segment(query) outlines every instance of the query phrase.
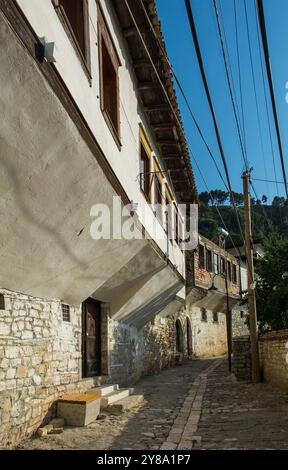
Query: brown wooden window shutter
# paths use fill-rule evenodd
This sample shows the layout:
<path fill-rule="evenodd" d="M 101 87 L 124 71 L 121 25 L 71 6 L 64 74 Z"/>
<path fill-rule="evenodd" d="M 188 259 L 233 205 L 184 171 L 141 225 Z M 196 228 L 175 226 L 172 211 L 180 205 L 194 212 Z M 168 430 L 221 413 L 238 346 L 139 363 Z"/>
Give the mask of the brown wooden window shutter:
<path fill-rule="evenodd" d="M 99 48 L 100 85 L 100 95 L 101 109 L 108 125 L 118 145 L 121 145 L 120 140 L 120 110 L 119 87 L 119 82 L 118 69 L 121 64 L 115 47 L 107 26 L 99 4 L 97 1 L 98 9 Z"/>
<path fill-rule="evenodd" d="M 86 73 L 91 79 L 91 69 L 90 46 L 89 21 L 89 5 L 88 0 L 52 0 L 52 2 L 64 27 L 74 46 Z"/>

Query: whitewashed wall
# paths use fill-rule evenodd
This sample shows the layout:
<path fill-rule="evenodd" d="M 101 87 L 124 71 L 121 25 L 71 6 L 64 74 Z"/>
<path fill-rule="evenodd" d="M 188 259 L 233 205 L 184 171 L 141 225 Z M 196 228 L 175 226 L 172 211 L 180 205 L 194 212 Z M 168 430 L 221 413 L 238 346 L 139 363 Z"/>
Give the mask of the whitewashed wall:
<path fill-rule="evenodd" d="M 119 150 L 101 112 L 100 105 L 98 44 L 97 31 L 97 9 L 95 0 L 89 0 L 89 2 L 92 83 L 91 87 L 74 49 L 59 19 L 51 0 L 17 0 L 24 14 L 39 37 L 45 36 L 47 40 L 55 42 L 57 50 L 55 66 L 76 102 L 95 137 L 130 199 L 137 203 L 147 205 L 144 197 L 140 190 L 138 177 L 139 173 L 139 124 L 142 123 L 160 165 L 155 144 L 137 98 L 136 87 L 136 82 L 128 50 L 109 0 L 102 0 L 101 3 L 107 23 L 122 65 L 119 70 L 120 108 L 120 124 L 122 148 Z M 164 253 L 167 251 L 167 243 L 162 227 L 155 219 L 153 212 L 148 209 L 145 213 L 145 221 L 141 220 L 149 234 L 155 222 L 164 239 L 158 239 L 157 243 Z M 181 274 L 185 277 L 185 266 L 183 254 L 174 241 L 170 243 L 169 258 Z"/>

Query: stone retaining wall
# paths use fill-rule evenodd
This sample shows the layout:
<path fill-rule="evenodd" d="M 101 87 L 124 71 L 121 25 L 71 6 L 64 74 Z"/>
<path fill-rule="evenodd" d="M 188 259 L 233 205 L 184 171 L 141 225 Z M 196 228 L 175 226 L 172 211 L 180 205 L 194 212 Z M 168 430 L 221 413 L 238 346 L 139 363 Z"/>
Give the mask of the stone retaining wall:
<path fill-rule="evenodd" d="M 260 339 L 261 362 L 264 376 L 264 380 L 284 390 L 288 391 L 288 330 L 281 331 L 273 332 L 267 334 Z"/>
<path fill-rule="evenodd" d="M 239 380 L 247 381 L 251 381 L 251 356 L 250 339 L 249 335 L 240 337 L 233 338 L 233 352 L 232 367 L 232 371 Z"/>

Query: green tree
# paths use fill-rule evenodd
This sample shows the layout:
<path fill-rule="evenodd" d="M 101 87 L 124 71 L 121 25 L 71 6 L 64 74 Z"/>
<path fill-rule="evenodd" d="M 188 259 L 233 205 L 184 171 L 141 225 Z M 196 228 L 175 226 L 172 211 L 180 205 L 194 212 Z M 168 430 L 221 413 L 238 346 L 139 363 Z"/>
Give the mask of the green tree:
<path fill-rule="evenodd" d="M 262 203 L 265 204 L 267 203 L 268 199 L 266 195 L 263 195 L 262 198 Z"/>
<path fill-rule="evenodd" d="M 279 236 L 279 234 L 273 234 L 264 244 L 265 257 L 258 263 L 256 268 L 257 280 L 256 292 L 259 329 L 261 333 L 271 330 L 279 330 L 288 328 L 288 238 Z"/>
<path fill-rule="evenodd" d="M 272 205 L 276 207 L 284 207 L 285 205 L 285 198 L 283 197 L 275 196 L 273 200 Z"/>
<path fill-rule="evenodd" d="M 203 202 L 206 205 L 208 205 L 211 199 L 211 197 L 209 193 L 207 192 L 201 192 L 198 197 L 199 197 L 199 201 Z"/>

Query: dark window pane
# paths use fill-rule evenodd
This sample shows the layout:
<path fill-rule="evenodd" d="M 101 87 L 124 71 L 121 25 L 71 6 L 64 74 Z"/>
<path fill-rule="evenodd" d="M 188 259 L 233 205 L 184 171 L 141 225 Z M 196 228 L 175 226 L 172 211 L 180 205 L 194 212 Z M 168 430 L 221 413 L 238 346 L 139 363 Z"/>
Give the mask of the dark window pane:
<path fill-rule="evenodd" d="M 83 0 L 61 0 L 61 5 L 62 5 L 72 30 L 79 46 L 82 52 L 85 58 L 85 40 L 84 23 L 84 19 Z"/>
<path fill-rule="evenodd" d="M 199 245 L 199 265 L 201 268 L 205 268 L 205 249 L 203 245 Z"/>
<path fill-rule="evenodd" d="M 141 189 L 144 193 L 147 199 L 150 200 L 150 163 L 149 158 L 142 143 L 141 143 L 140 164 L 140 187 Z"/>
<path fill-rule="evenodd" d="M 65 304 L 61 304 L 62 311 L 62 315 L 63 321 L 70 322 L 70 306 Z"/>
<path fill-rule="evenodd" d="M 118 133 L 118 102 L 117 79 L 117 73 L 115 69 L 106 46 L 105 41 L 102 40 L 102 66 L 103 88 L 103 108 L 113 126 L 114 130 Z"/>

